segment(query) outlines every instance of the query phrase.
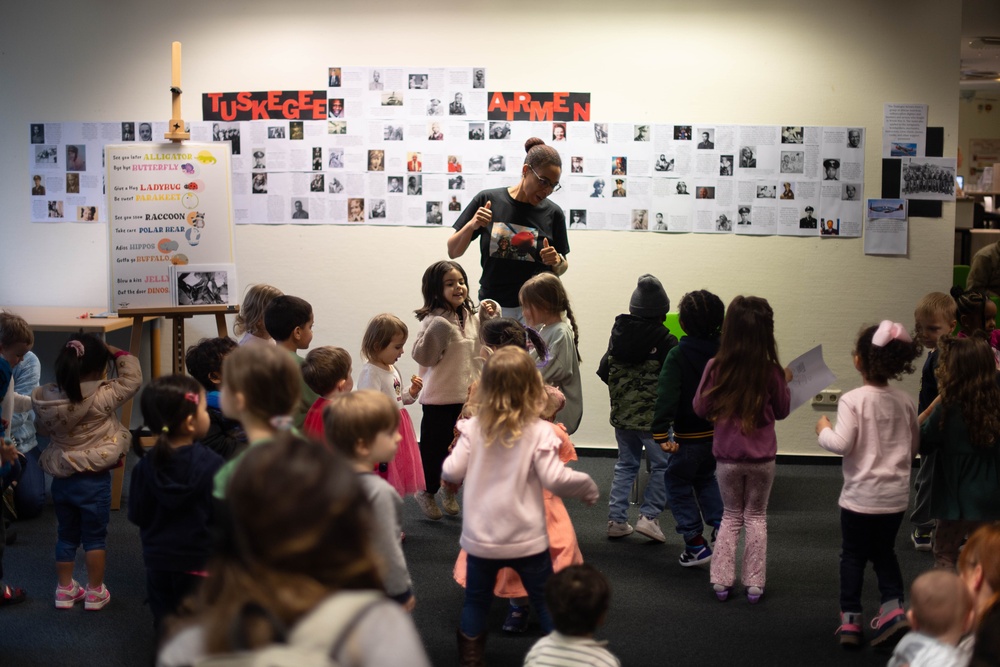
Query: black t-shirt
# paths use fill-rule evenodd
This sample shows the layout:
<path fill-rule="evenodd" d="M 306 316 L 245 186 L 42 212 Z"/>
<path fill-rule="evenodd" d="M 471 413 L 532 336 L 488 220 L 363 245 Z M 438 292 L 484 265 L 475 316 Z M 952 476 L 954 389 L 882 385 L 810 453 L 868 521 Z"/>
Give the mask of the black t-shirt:
<path fill-rule="evenodd" d="M 503 307 L 518 307 L 518 291 L 529 278 L 552 269 L 541 262 L 540 253 L 544 239 L 563 256 L 569 253 L 565 217 L 561 208 L 547 199 L 535 206 L 514 200 L 506 187 L 479 192 L 471 201 L 453 225 L 459 231 L 487 201 L 491 202 L 492 224 L 489 228 L 476 228 L 472 238 L 480 240 L 482 275 L 479 294 L 480 300 L 488 298 L 495 300 Z"/>

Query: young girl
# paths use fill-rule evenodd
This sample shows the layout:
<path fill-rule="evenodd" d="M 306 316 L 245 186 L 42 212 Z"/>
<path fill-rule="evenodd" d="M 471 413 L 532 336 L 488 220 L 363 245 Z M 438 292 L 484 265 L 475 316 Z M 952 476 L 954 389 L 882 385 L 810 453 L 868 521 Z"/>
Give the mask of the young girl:
<path fill-rule="evenodd" d="M 543 494 L 550 554 L 555 572 L 571 565 L 583 562 L 574 528 L 562 500 L 545 489 Z M 546 358 L 547 351 L 544 342 L 538 333 L 512 318 L 500 317 L 485 322 L 481 327 L 484 361 L 497 350 L 508 345 L 534 351 L 542 360 Z M 509 568 L 504 568 L 499 572 L 494 590 L 495 595 L 509 600 L 508 614 L 503 626 L 504 632 L 521 633 L 527 631 L 530 608 L 527 593 L 516 572 Z M 563 425 L 554 423 L 555 414 L 565 405 L 565 399 L 559 390 L 551 386 L 546 386 L 546 404 L 540 418 L 553 423 L 556 434 L 560 439 L 559 458 L 564 464 L 577 459 L 576 451 Z M 463 548 L 458 557 L 454 571 L 454 579 L 464 587 L 467 575 L 467 555 Z M 475 407 L 473 399 L 463 412 L 464 416 L 471 417 Z M 456 428 L 456 442 L 459 433 Z"/>
<path fill-rule="evenodd" d="M 468 394 L 468 388 L 475 379 L 479 324 L 475 307 L 470 299 L 466 272 L 457 262 L 440 260 L 425 270 L 422 281 L 423 307 L 414 312 L 421 324 L 411 355 L 419 365 L 419 376 L 423 378 L 423 389 L 420 399 L 423 409 L 419 444 L 426 486 L 425 490 L 416 493 L 415 498 L 426 517 L 437 520 L 442 516 L 434 497 L 440 486 L 441 464 L 447 455 L 449 446 L 453 439 L 453 430 Z M 460 511 L 457 498 L 450 490 L 442 489 L 442 505 L 447 513 L 454 515 Z M 480 317 L 493 315 L 493 309 L 485 307 L 480 311 Z"/>
<path fill-rule="evenodd" d="M 401 438 L 395 457 L 388 465 L 388 481 L 402 497 L 423 490 L 426 486 L 419 449 L 412 423 L 404 406 L 414 403 L 424 383 L 419 376 L 412 376 L 409 388 L 404 393 L 400 373 L 393 365 L 401 358 L 409 330 L 398 317 L 390 314 L 379 314 L 369 322 L 363 337 L 361 353 L 366 362 L 361 370 L 356 389 L 372 389 L 382 392 L 392 399 L 400 413 L 399 433 Z"/>
<path fill-rule="evenodd" d="M 220 400 L 223 414 L 240 422 L 247 436 L 249 445 L 221 467 L 215 476 L 213 496 L 221 500 L 226 499 L 226 486 L 235 469 L 247 451 L 274 438 L 278 432 L 292 429 L 291 415 L 299 404 L 302 377 L 298 366 L 286 350 L 270 345 L 252 345 L 241 347 L 227 355 L 223 363 L 223 382 Z"/>
<path fill-rule="evenodd" d="M 213 477 L 224 462 L 220 456 L 199 441 L 208 433 L 210 422 L 205 391 L 195 379 L 180 374 L 156 378 L 142 391 L 140 405 L 145 424 L 157 437 L 156 444 L 148 454 L 136 438 L 132 449 L 141 459 L 132 471 L 129 495 L 128 519 L 139 526 L 146 569 L 147 595 L 157 632 L 165 617 L 174 613 L 183 599 L 197 588 L 210 553 L 211 535 Z"/>
<path fill-rule="evenodd" d="M 287 627 L 288 645 L 316 655 L 322 663 L 367 667 L 386 665 L 426 667 L 430 664 L 409 614 L 383 594 L 379 566 L 370 538 L 371 513 L 357 476 L 341 455 L 284 431 L 270 443 L 249 449 L 232 478 L 229 490 L 231 510 L 224 542 L 209 563 L 209 574 L 197 597 L 195 623 L 180 632 L 160 650 L 157 664 L 167 667 L 198 664 L 208 656 L 235 652 L 243 648 L 260 651 L 281 640 Z M 271 664 L 300 664 L 287 658 Z"/>
<path fill-rule="evenodd" d="M 528 280 L 520 289 L 519 297 L 525 321 L 529 326 L 536 328 L 548 347 L 549 360 L 541 370 L 544 381 L 560 389 L 566 397 L 566 406 L 557 416 L 571 436 L 579 426 L 583 410 L 581 378 L 579 368 L 578 329 L 565 289 L 560 279 L 551 273 L 542 273 Z M 564 312 L 568 321 L 563 321 Z"/>
<path fill-rule="evenodd" d="M 975 601 L 977 616 L 974 636 L 968 637 L 959 644 L 959 648 L 966 650 L 971 659 L 969 664 L 973 667 L 981 667 L 1000 664 L 1000 524 L 994 523 L 981 527 L 972 534 L 962 549 L 958 564 L 958 572 L 968 587 Z"/>
<path fill-rule="evenodd" d="M 442 476 L 449 483 L 465 483 L 466 508 L 460 542 L 468 554 L 466 592 L 458 639 L 462 665 L 479 665 L 485 649 L 485 624 L 498 571 L 507 565 L 516 571 L 537 610 L 544 634 L 552 630 L 552 621 L 544 602 L 543 584 L 553 572 L 543 508 L 543 487 L 559 495 L 577 497 L 589 505 L 595 504 L 600 492 L 588 475 L 566 468 L 559 460 L 560 441 L 550 424 L 537 419 L 546 401 L 543 383 L 534 362 L 523 349 L 508 347 L 496 351 L 486 363 L 475 395 L 476 415 L 458 425 L 460 434 L 454 450 L 444 462 Z"/>
<path fill-rule="evenodd" d="M 743 558 L 742 581 L 750 604 L 758 602 L 764 591 L 766 575 L 767 532 L 766 511 L 774 476 L 777 445 L 774 422 L 789 415 L 790 397 L 787 383 L 791 374 L 780 367 L 774 336 L 773 310 L 764 298 L 738 295 L 729 305 L 722 327 L 719 351 L 707 364 L 693 401 L 694 413 L 714 422 L 713 454 L 717 462 L 717 477 L 723 503 L 723 515 L 711 564 L 710 578 L 718 600 L 726 601 L 735 582 L 736 549 L 742 528 L 746 526 L 746 541 Z"/>
<path fill-rule="evenodd" d="M 264 312 L 273 299 L 283 294 L 280 290 L 267 284 L 256 284 L 248 287 L 240 306 L 240 311 L 234 321 L 234 334 L 240 337 L 238 341 L 240 346 L 253 342 L 275 344 L 264 325 Z"/>
<path fill-rule="evenodd" d="M 892 647 L 909 628 L 903 608 L 904 584 L 894 548 L 896 537 L 909 502 L 911 463 L 917 452 L 919 441 L 916 407 L 908 394 L 888 385 L 889 381 L 914 372 L 913 362 L 922 351 L 921 344 L 912 340 L 902 325 L 887 320 L 861 330 L 854 350 L 854 363 L 865 385 L 845 394 L 838 403 L 836 429 L 824 415 L 816 424 L 820 447 L 843 456 L 844 485 L 840 498 L 842 537 L 840 572 L 841 625 L 837 630 L 841 647 L 852 649 L 860 647 L 862 640 L 862 592 L 864 571 L 869 560 L 873 563 L 881 596 L 881 609 L 872 626 L 877 630 L 871 644 Z"/>
<path fill-rule="evenodd" d="M 969 338 L 944 338 L 939 342 L 940 358 L 936 372 L 941 401 L 921 427 L 920 448 L 922 455 L 933 455 L 935 459 L 930 486 L 930 516 L 937 520 L 933 545 L 936 567 L 954 570 L 963 538 L 984 523 L 1000 520 L 1000 484 L 996 475 L 1000 468 L 1000 393 L 991 349 L 985 339 L 976 336 Z"/>
<path fill-rule="evenodd" d="M 101 610 L 110 600 L 110 594 L 104 584 L 107 527 L 110 519 L 111 469 L 121 465 L 130 442 L 130 434 L 119 421 L 115 411 L 136 394 L 142 382 L 140 362 L 127 352 L 107 345 L 96 334 L 73 334 L 57 356 L 55 363 L 56 382 L 37 387 L 31 394 L 40 434 L 50 435 L 50 444 L 39 458 L 42 468 L 54 477 L 51 492 L 58 523 L 56 566 L 58 581 L 54 603 L 58 609 L 71 608 L 82 599 L 86 610 Z M 77 548 L 82 545 L 86 553 L 87 584 L 86 591 L 72 578 Z M 107 367 L 113 360 L 118 377 L 107 380 Z"/>
<path fill-rule="evenodd" d="M 959 286 L 952 286 L 951 295 L 956 304 L 959 329 L 957 336 L 962 337 L 972 336 L 975 332 L 982 332 L 990 341 L 997 370 L 1000 370 L 1000 331 L 996 331 L 997 304 L 989 298 L 987 291 L 974 289 L 964 290 Z"/>

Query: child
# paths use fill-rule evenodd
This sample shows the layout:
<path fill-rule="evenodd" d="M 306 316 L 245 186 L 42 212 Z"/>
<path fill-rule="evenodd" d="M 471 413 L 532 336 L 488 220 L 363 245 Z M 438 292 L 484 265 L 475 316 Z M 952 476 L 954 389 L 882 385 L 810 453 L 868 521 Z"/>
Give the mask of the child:
<path fill-rule="evenodd" d="M 579 370 L 578 329 L 565 289 L 560 279 L 552 273 L 545 272 L 530 279 L 520 288 L 519 297 L 525 321 L 531 327 L 536 328 L 548 347 L 549 358 L 542 371 L 543 381 L 560 389 L 566 397 L 566 406 L 557 417 L 565 426 L 571 436 L 579 426 L 583 412 L 582 391 L 582 382 Z M 564 311 L 568 322 L 563 320 Z"/>
<path fill-rule="evenodd" d="M 128 519 L 139 526 L 146 569 L 147 595 L 157 633 L 161 629 L 164 618 L 176 612 L 182 600 L 195 590 L 202 578 L 210 552 L 213 478 L 224 462 L 218 454 L 198 441 L 208 433 L 211 422 L 204 389 L 192 378 L 180 374 L 156 378 L 142 391 L 140 405 L 145 424 L 158 437 L 155 446 L 147 453 L 137 439 L 133 443 L 133 450 L 141 459 L 132 471 L 129 494 Z"/>
<path fill-rule="evenodd" d="M 767 533 L 766 510 L 774 475 L 777 445 L 774 422 L 789 415 L 790 396 L 787 384 L 791 373 L 780 368 L 774 336 L 773 311 L 765 298 L 738 296 L 730 303 L 722 328 L 719 352 L 707 365 L 693 400 L 694 413 L 715 422 L 713 453 L 718 463 L 717 472 L 724 510 L 709 574 L 719 601 L 727 600 L 735 580 L 736 549 L 742 527 L 746 526 L 746 541 L 743 558 L 742 579 L 749 603 L 756 604 L 763 594 L 766 576 Z"/>
<path fill-rule="evenodd" d="M 975 611 L 971 594 L 963 581 L 953 572 L 937 570 L 922 573 L 911 585 L 910 608 L 906 615 L 914 631 L 909 633 L 896 646 L 887 667 L 963 667 L 967 664 L 967 657 L 963 656 L 957 647 L 963 636 L 971 630 L 975 619 Z"/>
<path fill-rule="evenodd" d="M 362 340 L 361 354 L 366 361 L 359 375 L 358 388 L 378 390 L 393 400 L 400 414 L 399 426 L 400 444 L 394 459 L 388 467 L 388 481 L 402 497 L 423 490 L 426 486 L 418 444 L 410 417 L 404 406 L 414 403 L 424 383 L 419 376 L 412 376 L 409 388 L 404 392 L 400 372 L 393 366 L 402 355 L 408 332 L 406 325 L 396 316 L 389 314 L 379 314 L 369 322 Z"/>
<path fill-rule="evenodd" d="M 964 290 L 959 286 L 953 286 L 950 293 L 956 304 L 958 320 L 960 327 L 959 336 L 968 336 L 977 331 L 982 331 L 988 336 L 996 328 L 997 306 L 989 297 L 985 291 L 977 290 Z"/>
<path fill-rule="evenodd" d="M 10 390 L 14 370 L 28 353 L 34 342 L 33 333 L 24 318 L 2 310 L 0 314 L 0 401 L 5 401 Z M 6 425 L 0 420 L 0 475 L 4 480 L 3 487 L 18 476 L 22 467 L 22 458 L 15 445 L 9 438 L 10 434 L 6 432 Z M 26 593 L 23 588 L 7 586 L 4 581 L 3 558 L 7 535 L 4 519 L 0 515 L 0 607 L 20 603 L 26 599 Z"/>
<path fill-rule="evenodd" d="M 248 449 L 231 480 L 227 543 L 213 557 L 196 603 L 195 623 L 180 632 L 160 650 L 157 664 L 166 667 L 200 664 L 205 657 L 234 652 L 244 647 L 257 652 L 276 642 L 286 641 L 314 657 L 316 664 L 430 666 L 410 615 L 381 593 L 382 583 L 370 536 L 372 515 L 357 475 L 339 454 L 283 431 L 270 443 Z M 287 658 L 274 664 L 302 664 Z M 286 640 L 280 631 L 285 628 L 292 630 Z"/>
<path fill-rule="evenodd" d="M 398 432 L 399 411 L 394 401 L 380 392 L 369 390 L 360 390 L 339 397 L 331 402 L 325 414 L 325 435 L 331 446 L 347 457 L 358 474 L 362 489 L 372 509 L 372 536 L 373 548 L 384 566 L 382 573 L 386 593 L 410 612 L 414 609 L 416 602 L 412 589 L 412 582 L 400 541 L 402 500 L 388 483 L 373 473 L 373 467 L 382 462 L 390 462 L 395 455 L 401 438 Z"/>
<path fill-rule="evenodd" d="M 138 393 L 142 380 L 140 362 L 127 352 L 106 344 L 95 334 L 83 333 L 72 335 L 55 360 L 56 383 L 40 386 L 31 394 L 40 434 L 50 435 L 50 443 L 39 459 L 42 468 L 54 478 L 51 493 L 58 523 L 58 540 L 56 548 L 56 566 L 58 585 L 55 595 L 55 608 L 67 609 L 83 599 L 85 610 L 100 610 L 110 602 L 110 594 L 104 584 L 107 527 L 110 519 L 111 469 L 121 466 L 130 443 L 130 432 L 119 422 L 116 410 Z M 76 552 L 81 543 L 86 553 L 87 586 L 85 591 L 73 577 Z M 113 360 L 118 377 L 107 380 L 107 366 Z"/>
<path fill-rule="evenodd" d="M 205 446 L 226 460 L 230 460 L 247 446 L 247 437 L 238 421 L 226 418 L 222 413 L 220 400 L 222 383 L 222 368 L 225 357 L 237 347 L 237 343 L 228 337 L 202 339 L 198 344 L 188 348 L 185 358 L 188 373 L 199 382 L 206 392 L 206 404 L 210 421 L 208 432 L 198 440 Z"/>
<path fill-rule="evenodd" d="M 225 500 L 227 483 L 246 452 L 259 445 L 272 440 L 277 433 L 291 428 L 292 414 L 298 404 L 301 381 L 301 373 L 287 352 L 275 346 L 251 345 L 241 347 L 229 354 L 223 362 L 223 384 L 221 398 L 222 411 L 226 417 L 239 421 L 247 435 L 248 446 L 225 464 L 215 475 L 213 496 L 220 500 Z"/>
<path fill-rule="evenodd" d="M 605 622 L 610 603 L 610 586 L 608 581 L 594 566 L 582 564 L 571 566 L 553 575 L 545 585 L 545 598 L 551 613 L 555 630 L 535 643 L 529 651 L 524 662 L 524 667 L 542 667 L 546 665 L 580 665 L 594 667 L 616 667 L 620 665 L 619 661 L 605 646 L 605 642 L 594 641 L 593 636 L 598 627 Z"/>
<path fill-rule="evenodd" d="M 235 318 L 234 327 L 234 334 L 239 337 L 238 345 L 257 342 L 261 343 L 274 344 L 274 340 L 269 334 L 264 323 L 264 315 L 269 304 L 277 297 L 282 295 L 281 290 L 266 284 L 257 284 L 248 286 L 240 306 L 240 311 Z"/>
<path fill-rule="evenodd" d="M 935 375 L 939 354 L 937 347 L 939 339 L 950 335 L 957 323 L 956 304 L 952 296 L 939 292 L 933 292 L 924 296 L 917 305 L 914 315 L 917 339 L 929 352 L 921 373 L 918 401 L 918 422 L 922 424 L 931 413 L 932 405 L 938 394 L 938 387 Z M 910 519 L 912 523 L 911 541 L 917 551 L 931 551 L 934 522 L 929 516 L 930 482 L 933 466 L 933 456 L 921 456 L 921 464 L 917 471 L 914 483 L 914 506 Z"/>
<path fill-rule="evenodd" d="M 46 503 L 45 476 L 38 462 L 42 450 L 38 446 L 35 425 L 35 418 L 31 404 L 31 393 L 40 383 L 41 364 L 37 356 L 29 350 L 24 356 L 21 362 L 14 366 L 11 386 L 15 390 L 3 398 L 4 409 L 3 418 L 9 420 L 8 436 L 15 444 L 23 462 L 23 468 L 12 491 L 15 513 L 18 521 L 37 517 L 42 511 Z M 10 409 L 9 418 L 7 413 L 8 404 Z"/>
<path fill-rule="evenodd" d="M 552 571 L 543 507 L 543 487 L 559 495 L 578 497 L 590 506 L 596 503 L 599 493 L 596 485 L 588 475 L 568 469 L 558 460 L 559 440 L 550 425 L 538 419 L 544 400 L 544 386 L 534 362 L 524 350 L 509 346 L 496 351 L 486 363 L 476 393 L 477 415 L 457 425 L 461 436 L 443 466 L 443 480 L 453 483 L 465 482 L 466 509 L 460 542 L 468 554 L 466 593 L 458 639 L 463 664 L 480 664 L 485 648 L 485 625 L 497 572 L 506 565 L 516 570 L 538 613 L 544 633 L 551 631 L 553 623 L 545 606 L 543 588 Z"/>
<path fill-rule="evenodd" d="M 1000 520 L 1000 484 L 996 475 L 1000 468 L 1000 394 L 991 348 L 986 340 L 977 335 L 970 338 L 950 338 L 939 341 L 940 359 L 936 372 L 940 393 L 940 402 L 920 428 L 920 453 L 930 455 L 935 459 L 930 486 L 930 516 L 937 520 L 933 544 L 935 567 L 954 570 L 963 539 L 984 523 Z"/>
<path fill-rule="evenodd" d="M 656 542 L 666 542 L 658 520 L 666 502 L 664 475 L 669 457 L 653 440 L 652 430 L 658 377 L 667 354 L 677 345 L 677 340 L 663 324 L 670 307 L 670 301 L 660 281 L 652 275 L 646 274 L 639 278 L 629 304 L 629 313 L 616 316 L 607 352 L 601 360 L 597 374 L 609 387 L 611 406 L 611 421 L 618 445 L 618 455 L 609 497 L 608 538 L 618 538 L 632 534 L 633 528 L 628 522 L 629 493 L 638 474 L 643 450 L 645 450 L 650 473 L 643 495 L 639 518 L 634 530 Z"/>
<path fill-rule="evenodd" d="M 889 381 L 914 372 L 913 362 L 922 351 L 919 342 L 912 341 L 902 325 L 887 320 L 860 331 L 854 350 L 854 363 L 865 385 L 845 394 L 838 403 L 836 430 L 832 428 L 828 417 L 822 416 L 816 424 L 819 446 L 843 457 L 844 484 L 840 497 L 842 540 L 840 563 L 840 592 L 841 624 L 837 631 L 841 646 L 848 649 L 860 648 L 862 640 L 862 589 L 866 563 L 871 560 L 877 577 L 881 600 L 872 645 L 892 646 L 909 628 L 903 609 L 904 583 L 894 548 L 896 536 L 908 505 L 911 463 L 919 444 L 916 409 L 911 398 L 904 391 L 889 386 Z"/>
<path fill-rule="evenodd" d="M 971 655 L 970 667 L 988 667 L 1000 664 L 1000 524 L 995 523 L 981 527 L 972 534 L 961 551 L 958 566 L 959 574 L 973 596 L 977 615 L 974 635 L 966 637 L 959 646 Z"/>
<path fill-rule="evenodd" d="M 353 388 L 352 369 L 352 359 L 347 351 L 339 347 L 325 346 L 313 350 L 308 353 L 301 368 L 302 375 L 308 387 L 318 395 L 308 410 L 303 426 L 303 431 L 306 436 L 318 442 L 326 443 L 324 432 L 324 410 L 331 400 L 341 394 L 350 392 Z"/>
<path fill-rule="evenodd" d="M 311 305 L 303 299 L 288 295 L 276 296 L 267 307 L 264 316 L 265 327 L 269 335 L 275 340 L 278 347 L 287 351 L 300 368 L 304 360 L 295 351 L 308 348 L 313 338 L 314 317 Z M 302 428 L 307 412 L 319 396 L 300 377 L 300 399 L 293 416 L 293 425 L 298 429 Z"/>
<path fill-rule="evenodd" d="M 478 346 L 479 321 L 469 295 L 467 275 L 461 265 L 452 261 L 438 261 L 425 270 L 422 280 L 423 307 L 414 312 L 421 324 L 411 355 L 420 367 L 418 373 L 424 384 L 420 399 L 423 409 L 419 446 L 427 489 L 414 494 L 420 508 L 429 519 L 438 520 L 442 515 L 434 497 L 440 486 L 441 465 L 453 440 L 453 430 L 476 374 L 475 360 Z M 454 516 L 460 511 L 455 493 L 447 489 L 441 489 L 444 512 Z M 493 314 L 483 307 L 479 317 Z"/>
<path fill-rule="evenodd" d="M 694 395 L 708 362 L 718 352 L 720 334 L 724 317 L 724 305 L 718 296 L 704 289 L 684 295 L 679 306 L 679 323 L 686 334 L 668 354 L 659 377 L 655 411 L 652 426 L 653 436 L 664 450 L 673 452 L 667 460 L 665 479 L 667 501 L 676 523 L 676 530 L 684 538 L 685 548 L 678 559 L 681 566 L 690 567 L 710 562 L 712 550 L 702 533 L 706 525 L 712 527 L 712 543 L 716 540 L 723 513 L 723 504 L 716 475 L 716 461 L 713 455 L 713 426 L 711 422 L 696 415 L 692 407 Z"/>

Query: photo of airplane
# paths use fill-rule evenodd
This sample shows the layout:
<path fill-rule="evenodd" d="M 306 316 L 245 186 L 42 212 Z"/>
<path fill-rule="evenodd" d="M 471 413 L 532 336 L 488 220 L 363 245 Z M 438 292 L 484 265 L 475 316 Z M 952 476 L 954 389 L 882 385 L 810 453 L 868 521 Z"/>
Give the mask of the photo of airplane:
<path fill-rule="evenodd" d="M 890 156 L 916 156 L 916 143 L 892 143 L 890 149 Z"/>
<path fill-rule="evenodd" d="M 905 200 L 901 199 L 867 199 L 868 219 L 885 219 L 906 220 L 906 209 Z"/>

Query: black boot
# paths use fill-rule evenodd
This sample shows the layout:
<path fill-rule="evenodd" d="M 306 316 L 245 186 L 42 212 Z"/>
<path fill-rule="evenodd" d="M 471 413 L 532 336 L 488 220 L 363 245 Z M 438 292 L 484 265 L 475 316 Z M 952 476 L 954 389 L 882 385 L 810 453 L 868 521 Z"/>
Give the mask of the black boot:
<path fill-rule="evenodd" d="M 484 659 L 485 651 L 486 634 L 485 632 L 474 638 L 466 637 L 459 628 L 457 632 L 457 640 L 458 644 L 460 661 L 459 663 L 460 667 L 485 667 L 485 663 Z"/>

